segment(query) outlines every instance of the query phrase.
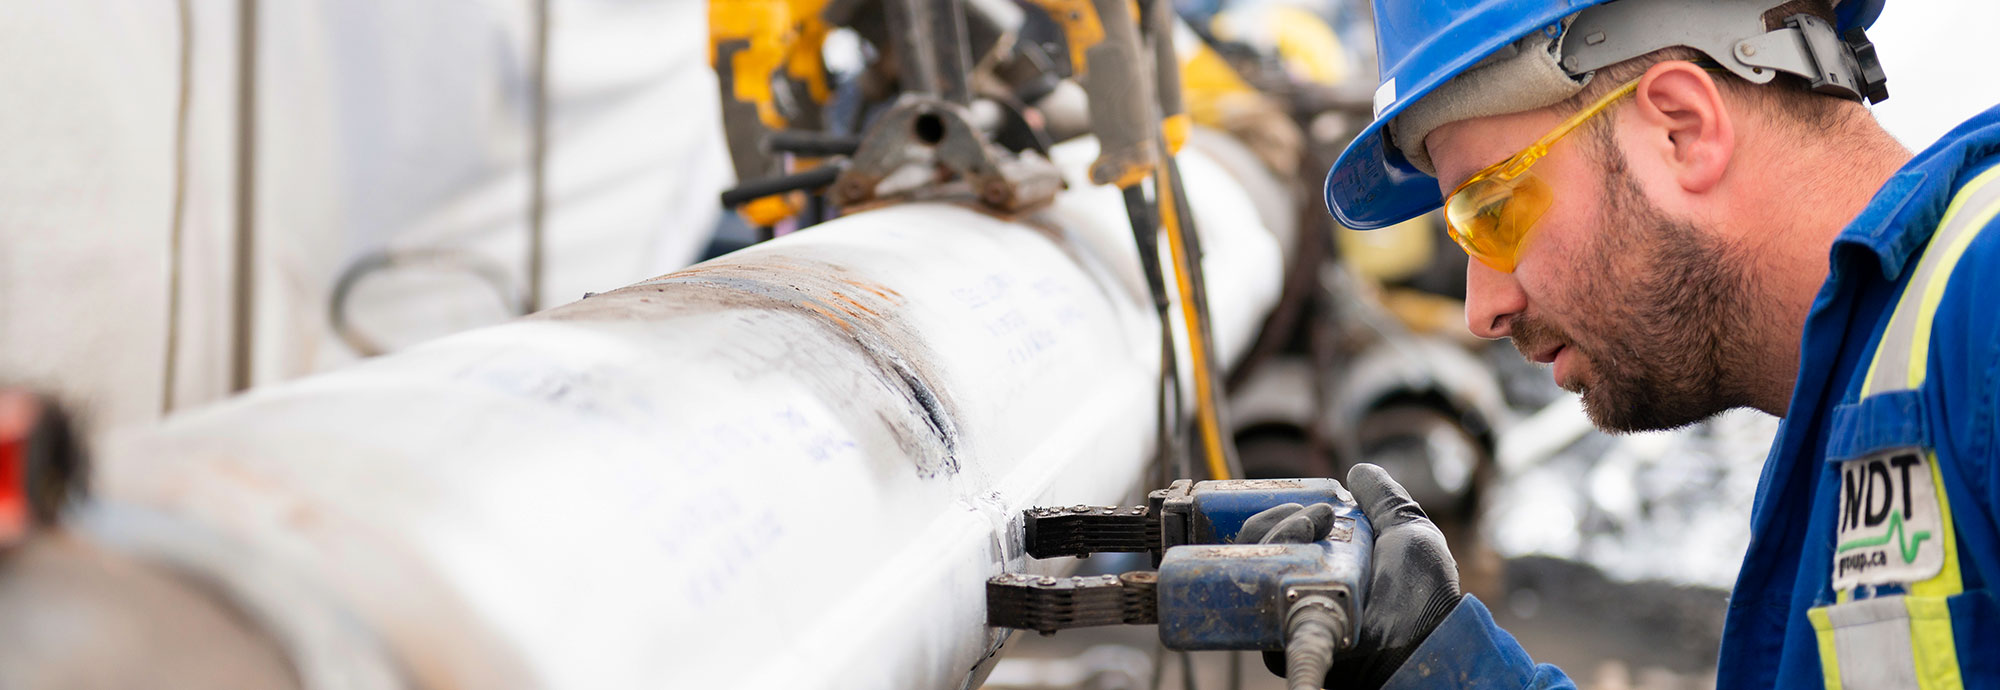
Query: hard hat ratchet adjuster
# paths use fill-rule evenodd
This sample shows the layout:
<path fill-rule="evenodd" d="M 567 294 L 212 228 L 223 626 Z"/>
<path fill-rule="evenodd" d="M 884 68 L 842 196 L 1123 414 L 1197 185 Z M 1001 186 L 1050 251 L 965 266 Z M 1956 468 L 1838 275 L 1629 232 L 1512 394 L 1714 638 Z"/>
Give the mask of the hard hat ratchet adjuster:
<path fill-rule="evenodd" d="M 1782 28 L 1766 30 L 1760 12 L 1773 4 L 1772 0 L 1717 0 L 1689 3 L 1625 1 L 1603 4 L 1578 13 L 1562 38 L 1560 66 L 1573 77 L 1666 47 L 1684 46 L 1703 51 L 1736 76 L 1756 84 L 1770 83 L 1780 72 L 1804 78 L 1814 92 L 1878 104 L 1887 98 L 1886 78 L 1874 47 L 1860 27 L 1851 28 L 1843 38 L 1829 22 L 1805 13 L 1787 17 Z"/>

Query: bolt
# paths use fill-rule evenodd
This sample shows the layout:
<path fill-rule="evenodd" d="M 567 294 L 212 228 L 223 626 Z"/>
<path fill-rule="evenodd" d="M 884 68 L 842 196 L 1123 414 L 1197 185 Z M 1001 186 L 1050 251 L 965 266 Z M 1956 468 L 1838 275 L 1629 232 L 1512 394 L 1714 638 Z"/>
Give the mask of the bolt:
<path fill-rule="evenodd" d="M 1752 45 L 1746 43 L 1738 45 L 1738 52 L 1747 57 L 1757 55 L 1757 49 Z"/>
<path fill-rule="evenodd" d="M 985 201 L 995 206 L 1004 205 L 1011 196 L 1011 190 L 1005 182 L 998 180 L 994 180 L 985 184 L 982 189 L 982 196 Z"/>
<path fill-rule="evenodd" d="M 1054 577 L 1044 576 L 1037 583 L 1046 586 L 1053 585 L 1057 582 Z"/>
<path fill-rule="evenodd" d="M 1295 602 L 1299 599 L 1300 595 L 1297 590 L 1288 590 L 1286 594 L 1287 600 Z"/>
<path fill-rule="evenodd" d="M 1111 507 L 1104 507 L 1102 510 L 1103 513 L 1107 515 L 1113 514 L 1115 512 L 1115 508 Z"/>
<path fill-rule="evenodd" d="M 1088 507 L 1082 504 L 1078 504 L 1072 507 L 1072 512 L 1081 513 L 1088 512 Z"/>
<path fill-rule="evenodd" d="M 1585 41 L 1587 45 L 1597 45 L 1603 43 L 1606 39 L 1606 34 L 1602 31 L 1596 31 L 1586 36 Z"/>

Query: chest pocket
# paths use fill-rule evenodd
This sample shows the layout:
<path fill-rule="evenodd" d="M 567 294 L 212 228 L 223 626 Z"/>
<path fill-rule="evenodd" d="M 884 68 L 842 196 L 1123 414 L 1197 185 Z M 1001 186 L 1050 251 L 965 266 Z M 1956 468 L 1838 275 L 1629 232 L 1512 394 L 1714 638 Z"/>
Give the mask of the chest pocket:
<path fill-rule="evenodd" d="M 1825 687 L 1852 690 L 1879 688 L 1955 689 L 1965 687 L 1954 637 L 1952 609 L 1971 614 L 1958 560 L 1957 532 L 1937 453 L 1928 437 L 1919 391 L 1925 380 L 1933 319 L 1954 267 L 1976 234 L 2000 213 L 2000 167 L 1975 176 L 1954 198 L 1902 292 L 1867 371 L 1859 402 L 1836 412 L 1836 427 L 1847 432 L 1833 441 L 1828 456 L 1841 459 L 1839 505 L 1832 571 L 1835 602 L 1808 610 L 1816 633 Z"/>

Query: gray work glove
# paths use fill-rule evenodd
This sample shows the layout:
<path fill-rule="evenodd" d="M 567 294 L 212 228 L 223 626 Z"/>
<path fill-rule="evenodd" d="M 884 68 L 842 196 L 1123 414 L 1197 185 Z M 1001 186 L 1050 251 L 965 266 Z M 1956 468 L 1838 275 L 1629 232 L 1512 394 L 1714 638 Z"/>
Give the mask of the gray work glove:
<path fill-rule="evenodd" d="M 1441 533 L 1403 488 L 1376 465 L 1360 464 L 1351 468 L 1346 485 L 1374 528 L 1373 571 L 1354 647 L 1337 655 L 1324 687 L 1380 688 L 1462 600 L 1456 565 Z M 1322 503 L 1307 507 L 1286 503 L 1261 512 L 1245 521 L 1237 543 L 1304 543 L 1323 538 L 1331 524 L 1332 508 Z M 1266 665 L 1284 677 L 1283 653 L 1265 652 Z"/>

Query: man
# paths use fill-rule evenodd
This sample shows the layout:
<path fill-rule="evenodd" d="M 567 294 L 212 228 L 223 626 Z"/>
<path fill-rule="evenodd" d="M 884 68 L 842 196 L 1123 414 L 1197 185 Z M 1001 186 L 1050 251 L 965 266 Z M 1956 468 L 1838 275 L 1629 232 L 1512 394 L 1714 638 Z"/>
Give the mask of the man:
<path fill-rule="evenodd" d="M 1612 432 L 1675 428 L 1739 406 L 1783 417 L 1751 517 L 1752 540 L 1727 613 L 1717 687 L 1990 687 L 2000 683 L 2000 607 L 1985 579 L 2000 578 L 2000 527 L 1995 524 L 2000 343 L 1991 297 L 2000 295 L 2000 173 L 2000 108 L 1979 115 L 1915 157 L 1882 131 L 1861 102 L 1887 97 L 1873 50 L 1861 33 L 1882 9 L 1882 0 L 1783 2 L 1779 0 L 1457 1 L 1377 0 L 1383 74 L 1374 123 L 1345 152 L 1327 178 L 1328 207 L 1350 227 L 1379 228 L 1442 206 L 1453 236 L 1468 252 L 1468 326 L 1482 337 L 1512 339 L 1526 357 L 1552 365 L 1556 383 L 1580 394 L 1594 423 Z M 1356 648 L 1338 659 L 1332 685 L 1568 687 L 1560 670 L 1534 664 L 1473 597 L 1459 595 L 1454 567 L 1434 527 L 1386 474 L 1364 464 L 1348 480 L 1378 531 L 1375 573 Z"/>

